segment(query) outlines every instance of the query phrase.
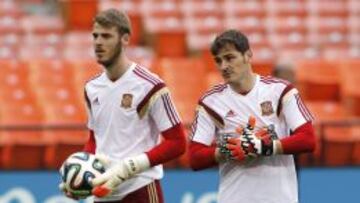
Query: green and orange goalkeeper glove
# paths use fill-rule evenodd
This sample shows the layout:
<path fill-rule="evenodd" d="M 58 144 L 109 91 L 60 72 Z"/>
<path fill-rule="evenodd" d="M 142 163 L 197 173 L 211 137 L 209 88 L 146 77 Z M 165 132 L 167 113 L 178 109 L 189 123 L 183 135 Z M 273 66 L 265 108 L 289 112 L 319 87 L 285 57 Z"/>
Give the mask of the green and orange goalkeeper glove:
<path fill-rule="evenodd" d="M 250 117 L 249 120 L 248 126 L 244 129 L 244 131 L 240 137 L 242 149 L 244 150 L 246 155 L 253 156 L 269 156 L 273 155 L 276 151 L 275 147 L 276 147 L 275 141 L 277 138 L 273 125 L 267 126 L 267 127 L 260 130 L 255 133 L 254 130 L 255 125 L 256 121 L 254 117 Z"/>
<path fill-rule="evenodd" d="M 247 126 L 244 128 L 240 127 L 237 129 L 237 133 L 240 134 L 240 137 L 231 137 L 227 139 L 226 149 L 229 150 L 232 156 L 239 160 L 244 160 L 246 156 L 254 157 L 261 156 L 259 155 L 265 156 L 269 156 L 274 154 L 275 150 L 275 141 L 277 138 L 273 124 L 267 127 L 256 132 L 254 131 L 256 120 L 254 117 L 250 117 Z"/>

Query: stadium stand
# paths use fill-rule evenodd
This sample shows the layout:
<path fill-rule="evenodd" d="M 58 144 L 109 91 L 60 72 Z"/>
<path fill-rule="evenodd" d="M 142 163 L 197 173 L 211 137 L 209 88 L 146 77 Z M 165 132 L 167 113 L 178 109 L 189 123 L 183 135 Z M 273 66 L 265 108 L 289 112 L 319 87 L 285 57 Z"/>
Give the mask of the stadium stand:
<path fill-rule="evenodd" d="M 280 0 L 120 0 L 83 1 L 79 0 L 60 1 L 54 5 L 58 15 L 32 11 L 47 5 L 45 0 L 35 0 L 31 9 L 20 0 L 5 0 L 0 3 L 0 169 L 36 169 L 41 168 L 56 169 L 70 153 L 80 150 L 87 135 L 85 126 L 86 116 L 83 100 L 83 86 L 86 81 L 101 71 L 101 67 L 95 62 L 90 31 L 93 12 L 113 7 L 126 10 L 131 18 L 133 34 L 128 52 L 135 61 L 151 68 L 165 80 L 169 87 L 181 116 L 187 125 L 191 123 L 195 107 L 200 95 L 209 87 L 223 80 L 218 73 L 208 48 L 216 33 L 226 28 L 240 29 L 249 36 L 254 56 L 253 65 L 256 72 L 267 75 L 271 74 L 275 65 L 284 62 L 293 66 L 297 81 L 297 86 L 314 116 L 318 139 L 318 148 L 314 154 L 298 157 L 301 166 L 339 166 L 360 164 L 360 94 L 359 90 L 360 72 L 360 0 L 298 0 L 294 1 Z M 167 167 L 187 167 L 187 161 L 185 156 L 176 162 L 168 163 Z M 33 159 L 21 159 L 24 153 Z M 73 12 L 81 8 L 82 12 Z"/>

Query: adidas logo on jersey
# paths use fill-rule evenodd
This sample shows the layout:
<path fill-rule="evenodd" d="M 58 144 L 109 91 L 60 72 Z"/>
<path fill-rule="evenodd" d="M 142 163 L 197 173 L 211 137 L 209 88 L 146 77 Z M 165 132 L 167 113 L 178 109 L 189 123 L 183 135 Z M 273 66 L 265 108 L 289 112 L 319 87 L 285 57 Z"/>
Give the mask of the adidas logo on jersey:
<path fill-rule="evenodd" d="M 231 110 L 230 109 L 226 115 L 226 117 L 232 117 L 236 116 L 235 112 Z"/>

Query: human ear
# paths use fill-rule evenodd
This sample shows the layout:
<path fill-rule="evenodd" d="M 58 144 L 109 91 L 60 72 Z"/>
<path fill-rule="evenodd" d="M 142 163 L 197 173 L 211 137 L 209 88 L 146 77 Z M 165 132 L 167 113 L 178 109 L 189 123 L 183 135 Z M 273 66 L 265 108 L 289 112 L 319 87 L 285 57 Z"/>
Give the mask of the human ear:
<path fill-rule="evenodd" d="M 251 50 L 250 49 L 246 51 L 244 55 L 244 58 L 246 63 L 250 63 L 251 61 L 252 55 L 253 55 Z"/>
<path fill-rule="evenodd" d="M 123 45 L 128 45 L 130 42 L 130 35 L 128 34 L 123 34 L 121 37 L 121 41 Z"/>

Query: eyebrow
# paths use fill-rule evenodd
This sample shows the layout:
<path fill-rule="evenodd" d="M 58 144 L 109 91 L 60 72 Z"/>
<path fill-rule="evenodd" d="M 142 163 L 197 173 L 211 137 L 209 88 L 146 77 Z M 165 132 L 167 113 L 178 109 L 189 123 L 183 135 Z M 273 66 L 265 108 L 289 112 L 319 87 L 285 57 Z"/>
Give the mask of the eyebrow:
<path fill-rule="evenodd" d="M 235 55 L 232 53 L 224 53 L 226 54 L 215 56 L 221 58 Z"/>

